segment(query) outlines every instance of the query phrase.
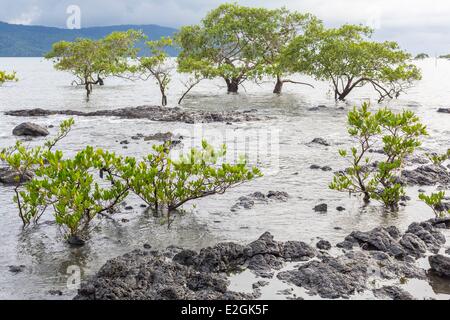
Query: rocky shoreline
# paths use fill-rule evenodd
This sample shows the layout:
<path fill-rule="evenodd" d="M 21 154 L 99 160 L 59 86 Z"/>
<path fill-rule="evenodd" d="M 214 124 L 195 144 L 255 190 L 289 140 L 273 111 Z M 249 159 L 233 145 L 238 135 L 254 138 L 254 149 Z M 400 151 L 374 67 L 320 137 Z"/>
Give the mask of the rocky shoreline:
<path fill-rule="evenodd" d="M 417 279 L 426 280 L 428 272 L 441 277 L 443 281 L 450 281 L 450 256 L 439 254 L 446 241 L 441 229 L 450 229 L 450 217 L 411 224 L 404 233 L 393 226 L 387 228 L 381 227 L 365 232 L 355 231 L 345 238 L 346 246 L 338 244 L 334 249 L 328 241 L 322 240 L 313 247 L 302 241 L 276 242 L 272 235 L 266 231 L 258 240 L 246 245 L 229 242 L 202 249 L 198 252 L 177 247 L 170 247 L 162 251 L 152 250 L 148 245 L 143 249 L 139 249 L 110 260 L 93 276 L 83 282 L 75 299 L 79 300 L 110 299 L 166 299 L 170 300 L 179 299 L 258 299 L 261 295 L 260 288 L 268 283 L 264 279 L 277 279 L 286 283 L 305 289 L 308 294 L 328 299 L 347 298 L 365 291 L 372 291 L 374 297 L 382 299 L 413 299 L 412 295 L 397 285 L 386 285 L 375 288 L 370 285 L 376 281 L 400 279 Z M 262 279 L 253 285 L 253 292 L 249 293 L 235 292 L 228 289 L 230 283 L 229 274 L 249 270 Z M 432 269 L 427 270 L 420 267 L 416 261 L 427 256 Z M 287 263 L 297 263 L 291 270 L 281 270 Z M 330 254 L 329 249 L 338 250 L 339 254 Z"/>
<path fill-rule="evenodd" d="M 23 117 L 38 117 L 56 115 L 81 116 L 90 117 L 98 116 L 111 117 L 116 117 L 124 119 L 146 119 L 154 121 L 179 122 L 188 123 L 207 123 L 222 122 L 226 123 L 263 120 L 260 115 L 256 115 L 257 110 L 253 109 L 244 111 L 232 111 L 214 112 L 195 110 L 188 110 L 177 107 L 172 108 L 156 106 L 138 106 L 107 110 L 102 110 L 87 112 L 72 110 L 47 110 L 39 108 L 9 111 L 5 112 L 5 115 Z"/>

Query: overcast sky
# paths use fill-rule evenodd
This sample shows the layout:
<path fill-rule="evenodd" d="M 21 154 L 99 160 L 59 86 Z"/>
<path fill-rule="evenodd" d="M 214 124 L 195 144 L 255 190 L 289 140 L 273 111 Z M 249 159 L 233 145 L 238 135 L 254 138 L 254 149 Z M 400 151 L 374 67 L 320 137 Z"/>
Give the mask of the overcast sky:
<path fill-rule="evenodd" d="M 258 0 L 236 1 L 243 5 L 262 6 L 271 8 L 285 6 L 290 9 L 313 13 L 330 26 L 334 26 L 344 23 L 364 23 L 376 28 L 376 38 L 380 40 L 396 40 L 405 48 L 415 53 L 426 52 L 432 55 L 450 53 L 450 0 Z M 208 0 L 72 0 L 0 0 L 0 20 L 11 23 L 65 27 L 68 16 L 66 12 L 69 5 L 78 5 L 81 10 L 81 27 L 98 26 L 121 24 L 157 24 L 165 26 L 179 27 L 184 24 L 196 23 L 210 10 L 219 4 L 231 1 Z"/>

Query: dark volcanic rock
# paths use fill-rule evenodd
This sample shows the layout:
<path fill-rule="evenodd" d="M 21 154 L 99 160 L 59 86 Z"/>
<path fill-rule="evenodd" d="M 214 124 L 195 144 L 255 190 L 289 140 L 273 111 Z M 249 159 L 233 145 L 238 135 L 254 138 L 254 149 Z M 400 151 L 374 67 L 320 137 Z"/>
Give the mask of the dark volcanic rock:
<path fill-rule="evenodd" d="M 267 195 L 267 199 L 268 198 L 272 200 L 283 201 L 288 201 L 286 200 L 290 197 L 289 196 L 287 192 L 279 191 L 269 191 Z"/>
<path fill-rule="evenodd" d="M 353 249 L 354 244 L 355 243 L 347 240 L 345 240 L 341 242 L 336 244 L 336 247 L 347 250 L 349 250 Z"/>
<path fill-rule="evenodd" d="M 450 227 L 450 216 L 446 216 L 446 217 L 437 218 L 433 218 L 427 221 L 429 223 L 433 226 L 441 225 L 445 225 L 445 226 L 448 230 Z"/>
<path fill-rule="evenodd" d="M 351 295 L 364 291 L 368 288 L 369 277 L 378 274 L 384 279 L 396 279 L 400 277 L 425 279 L 426 277 L 424 270 L 418 268 L 412 264 L 397 260 L 382 252 L 376 251 L 371 252 L 359 251 L 350 251 L 345 254 L 337 257 L 326 256 L 322 256 L 320 260 L 313 260 L 293 270 L 281 272 L 277 275 L 279 279 L 305 288 L 312 294 L 317 294 L 324 298 L 347 298 Z"/>
<path fill-rule="evenodd" d="M 230 242 L 202 249 L 199 253 L 177 247 L 169 247 L 164 251 L 137 250 L 107 262 L 96 275 L 83 282 L 76 299 L 201 299 L 205 300 L 218 299 L 256 299 L 261 293 L 256 283 L 252 294 L 237 293 L 228 290 L 229 283 L 226 274 L 247 269 L 261 277 L 270 278 L 289 261 L 308 261 L 292 269 L 277 274 L 278 279 L 305 288 L 311 294 L 317 294 L 324 298 L 347 298 L 351 295 L 370 289 L 373 278 L 390 280 L 402 278 L 426 279 L 426 271 L 413 264 L 415 260 L 411 256 L 419 257 L 428 249 L 438 249 L 443 243 L 442 236 L 429 222 L 412 224 L 403 236 L 396 227 L 376 228 L 368 232 L 356 231 L 346 237 L 344 242 L 349 248 L 345 254 L 334 257 L 325 252 L 319 253 L 306 243 L 298 241 L 277 242 L 268 231 L 246 246 Z M 408 294 L 395 287 L 387 286 L 373 291 L 379 298 L 404 299 L 411 298 Z M 437 255 L 430 258 L 430 264 L 435 271 L 442 275 L 448 275 L 449 257 Z M 318 242 L 318 247 L 327 250 L 331 245 L 326 241 Z M 360 244 L 364 250 L 351 250 L 353 244 Z"/>
<path fill-rule="evenodd" d="M 406 250 L 396 241 L 386 229 L 381 227 L 377 227 L 370 231 L 366 232 L 356 231 L 351 233 L 350 236 L 357 240 L 361 247 L 365 250 L 376 250 L 380 251 L 385 252 L 397 258 L 404 258 L 407 254 Z"/>
<path fill-rule="evenodd" d="M 190 266 L 194 264 L 195 258 L 197 255 L 197 253 L 195 251 L 191 250 L 184 250 L 180 252 L 173 257 L 173 261 L 174 261 L 181 264 L 186 266 Z"/>
<path fill-rule="evenodd" d="M 325 140 L 326 139 L 320 138 L 315 138 L 309 143 L 312 144 L 317 144 L 325 146 L 330 146 L 330 143 Z"/>
<path fill-rule="evenodd" d="M 28 122 L 24 123 L 22 123 L 14 128 L 12 133 L 16 136 L 31 136 L 35 137 L 42 136 L 47 136 L 49 133 L 47 129 L 46 128 L 36 124 Z"/>
<path fill-rule="evenodd" d="M 231 211 L 235 212 L 241 208 L 247 209 L 251 209 L 255 205 L 255 201 L 249 197 L 247 196 L 243 196 L 237 199 L 239 200 L 232 206 Z"/>
<path fill-rule="evenodd" d="M 75 300 L 163 300 L 196 299 L 252 299 L 252 295 L 238 293 L 227 291 L 228 281 L 225 276 L 212 273 L 203 273 L 182 265 L 172 263 L 163 255 L 156 252 L 151 253 L 146 251 L 137 250 L 122 256 L 108 261 L 99 271 L 96 275 L 87 281 L 83 282 Z"/>
<path fill-rule="evenodd" d="M 290 261 L 305 261 L 315 257 L 317 253 L 316 250 L 309 245 L 303 242 L 297 241 L 288 241 L 282 244 L 282 256 L 285 260 Z"/>
<path fill-rule="evenodd" d="M 16 172 L 14 170 L 4 167 L 6 168 L 0 168 L 0 183 L 2 183 L 6 185 L 16 185 L 18 181 L 21 184 L 29 181 L 33 178 L 33 174 L 30 170 L 23 175 L 19 175 L 19 177 Z"/>
<path fill-rule="evenodd" d="M 248 245 L 247 245 L 245 249 L 247 257 L 251 257 L 260 254 L 270 254 L 276 256 L 281 256 L 282 248 L 278 242 L 274 240 L 273 236 L 268 232 L 263 233 L 257 240 L 252 242 Z"/>
<path fill-rule="evenodd" d="M 440 248 L 446 241 L 445 236 L 433 227 L 430 223 L 426 222 L 420 223 L 412 223 L 407 229 L 406 233 L 411 233 L 415 235 L 424 242 L 428 249 L 429 250 L 434 253 L 438 253 Z"/>
<path fill-rule="evenodd" d="M 85 241 L 77 236 L 72 236 L 68 238 L 67 241 L 70 245 L 76 247 L 80 246 L 84 246 L 85 242 Z"/>
<path fill-rule="evenodd" d="M 321 261 L 314 260 L 301 266 L 296 270 L 281 272 L 276 276 L 280 279 L 309 290 L 311 294 L 317 294 L 324 298 L 344 298 L 363 290 L 366 288 L 367 272 L 368 267 L 367 256 L 361 253 L 355 253 L 351 252 L 337 258 L 331 257 L 327 258 Z"/>
<path fill-rule="evenodd" d="M 408 253 L 416 258 L 418 258 L 423 257 L 427 250 L 427 246 L 419 237 L 414 234 L 410 233 L 405 233 L 399 243 L 406 249 Z"/>
<path fill-rule="evenodd" d="M 26 268 L 25 265 L 11 265 L 8 267 L 10 272 L 15 274 L 23 272 L 25 269 Z"/>
<path fill-rule="evenodd" d="M 318 249 L 325 250 L 329 250 L 331 249 L 331 245 L 329 241 L 323 240 L 321 240 L 317 242 L 316 246 Z"/>
<path fill-rule="evenodd" d="M 287 192 L 279 191 L 269 191 L 266 195 L 258 191 L 251 194 L 238 198 L 238 201 L 231 207 L 231 211 L 233 212 L 237 211 L 242 208 L 249 209 L 253 208 L 255 204 L 259 203 L 260 204 L 267 203 L 271 200 L 284 202 L 288 200 L 289 196 Z"/>
<path fill-rule="evenodd" d="M 393 300 L 414 300 L 413 296 L 407 292 L 400 288 L 396 286 L 384 286 L 380 288 L 372 290 L 375 296 L 382 299 L 387 298 L 389 298 Z"/>
<path fill-rule="evenodd" d="M 442 113 L 449 113 L 450 115 L 450 108 L 439 108 L 437 111 L 437 112 Z"/>
<path fill-rule="evenodd" d="M 324 213 L 322 212 L 327 212 L 328 207 L 327 204 L 323 203 L 318 205 L 313 208 L 314 211 Z"/>
<path fill-rule="evenodd" d="M 278 269 L 282 267 L 283 262 L 281 258 L 282 254 L 282 249 L 281 244 L 274 240 L 273 236 L 268 232 L 267 232 L 259 237 L 259 239 L 251 243 L 244 249 L 246 257 L 249 259 L 247 267 L 258 275 L 262 277 L 269 278 L 273 276 L 272 269 Z"/>
<path fill-rule="evenodd" d="M 127 119 L 147 119 L 155 121 L 181 122 L 190 123 L 234 122 L 253 121 L 262 120 L 256 114 L 257 110 L 251 110 L 244 112 L 235 111 L 221 112 L 195 111 L 182 109 L 178 107 L 172 108 L 156 106 L 140 106 L 136 107 L 123 108 L 110 110 L 103 110 L 88 112 L 69 110 L 46 110 L 38 108 L 36 109 L 10 111 L 5 113 L 5 115 L 27 117 L 57 115 L 94 116 L 106 116 L 117 117 Z"/>
<path fill-rule="evenodd" d="M 60 290 L 52 290 L 54 289 L 50 290 L 49 289 L 48 293 L 53 296 L 62 296 L 63 294 L 64 293 Z"/>
<path fill-rule="evenodd" d="M 450 279 L 450 257 L 449 257 L 442 255 L 433 255 L 428 258 L 431 268 L 431 269 L 439 275 L 445 277 L 449 277 Z"/>
<path fill-rule="evenodd" d="M 446 167 L 439 165 L 428 165 L 424 166 L 421 166 L 413 170 L 404 170 L 401 175 L 401 181 L 409 185 L 423 185 L 430 186 L 439 184 L 442 185 L 446 185 L 450 184 L 450 171 Z"/>
<path fill-rule="evenodd" d="M 257 254 L 249 259 L 247 267 L 248 269 L 253 271 L 257 276 L 265 278 L 272 278 L 274 274 L 273 270 L 278 270 L 283 266 L 283 262 L 280 258 L 270 254 Z"/>
<path fill-rule="evenodd" d="M 255 289 L 269 285 L 269 282 L 268 281 L 260 280 L 261 281 L 257 281 L 257 282 L 252 284 L 252 288 Z"/>
<path fill-rule="evenodd" d="M 167 141 L 172 139 L 173 135 L 171 132 L 168 132 L 164 133 L 158 133 L 147 136 L 144 137 L 144 141 L 149 141 L 153 140 L 162 141 Z"/>
<path fill-rule="evenodd" d="M 246 249 L 245 247 L 239 244 L 228 242 L 230 243 L 219 243 L 213 247 L 203 248 L 195 258 L 194 267 L 201 272 L 229 272 L 238 270 L 245 262 L 247 258 Z"/>

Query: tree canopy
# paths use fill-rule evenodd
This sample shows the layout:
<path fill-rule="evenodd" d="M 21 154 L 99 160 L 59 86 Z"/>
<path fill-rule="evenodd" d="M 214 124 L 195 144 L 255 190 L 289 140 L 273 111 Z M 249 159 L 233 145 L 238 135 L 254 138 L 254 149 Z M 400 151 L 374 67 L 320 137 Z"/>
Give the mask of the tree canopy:
<path fill-rule="evenodd" d="M 429 55 L 425 53 L 419 53 L 421 54 L 417 54 L 414 59 L 417 60 L 421 60 L 429 58 Z"/>
<path fill-rule="evenodd" d="M 92 86 L 95 84 L 103 85 L 103 81 L 106 77 L 123 74 L 131 68 L 128 58 L 136 58 L 139 49 L 135 47 L 136 42 L 144 38 L 141 32 L 134 30 L 129 30 L 125 32 L 114 32 L 104 38 L 97 40 L 79 38 L 72 42 L 65 41 L 61 41 L 54 44 L 51 51 L 45 55 L 46 59 L 51 59 L 55 61 L 55 69 L 63 71 L 68 71 L 77 77 L 76 84 L 85 86 L 88 98 L 92 90 Z"/>
<path fill-rule="evenodd" d="M 379 95 L 379 101 L 388 98 L 396 98 L 407 88 L 411 86 L 415 80 L 421 79 L 419 68 L 407 62 L 412 56 L 401 50 L 396 42 L 376 42 L 370 40 L 373 30 L 367 27 L 354 25 L 344 25 L 338 28 L 327 29 L 323 27 L 312 28 L 303 35 L 297 37 L 291 44 L 286 54 L 293 62 L 294 70 L 308 74 L 319 80 L 331 81 L 333 87 L 336 100 L 344 101 L 348 95 L 353 89 L 370 84 Z"/>
<path fill-rule="evenodd" d="M 46 58 L 55 60 L 55 69 L 72 72 L 78 79 L 74 82 L 85 87 L 88 98 L 95 84 L 102 85 L 105 77 L 112 76 L 151 78 L 155 79 L 161 93 L 162 106 L 167 105 L 167 91 L 175 65 L 170 63 L 167 48 L 178 48 L 177 71 L 190 75 L 184 85 L 186 89 L 179 100 L 179 104 L 193 87 L 204 79 L 222 78 L 229 93 L 237 93 L 245 80 L 260 82 L 269 78 L 275 79 L 274 93 L 280 94 L 285 83 L 312 85 L 295 79 L 294 75 L 302 74 L 310 76 L 317 80 L 328 81 L 332 84 L 335 99 L 343 102 L 354 89 L 369 85 L 378 95 L 378 101 L 395 98 L 421 78 L 420 70 L 410 62 L 412 55 L 400 49 L 397 43 L 392 41 L 376 42 L 371 39 L 373 30 L 364 26 L 347 24 L 337 28 L 326 28 L 321 21 L 311 14 L 291 11 L 285 8 L 272 9 L 249 7 L 233 4 L 223 4 L 208 13 L 199 24 L 181 27 L 173 39 L 167 38 L 146 42 L 151 55 L 139 58 L 136 43 L 145 38 L 140 31 L 115 32 L 100 40 L 78 39 L 73 42 L 62 41 L 54 44 Z M 417 58 L 427 57 L 423 54 Z"/>
<path fill-rule="evenodd" d="M 273 10 L 271 15 L 273 22 L 271 28 L 267 32 L 260 35 L 261 37 L 260 41 L 263 45 L 262 55 L 261 57 L 264 74 L 276 78 L 276 84 L 274 89 L 274 93 L 281 93 L 283 84 L 287 82 L 291 83 L 304 84 L 303 83 L 283 78 L 292 71 L 291 67 L 292 61 L 288 61 L 285 57 L 284 52 L 290 43 L 299 35 L 304 34 L 305 30 L 321 25 L 321 21 L 314 16 L 307 13 L 292 12 L 284 8 Z M 300 65 L 299 60 L 296 65 Z"/>
<path fill-rule="evenodd" d="M 146 79 L 151 78 L 155 79 L 160 90 L 162 99 L 162 106 L 167 106 L 167 100 L 166 91 L 171 80 L 171 76 L 172 70 L 176 68 L 169 61 L 169 57 L 165 48 L 173 46 L 173 40 L 170 38 L 166 38 L 162 37 L 160 40 L 150 41 L 146 43 L 150 50 L 151 55 L 146 57 L 141 57 L 139 60 L 139 69 Z"/>
<path fill-rule="evenodd" d="M 183 27 L 176 35 L 176 40 L 181 49 L 178 59 L 178 71 L 199 74 L 206 78 L 212 78 L 219 77 L 223 78 L 227 85 L 228 92 L 237 92 L 239 87 L 245 80 L 258 78 L 264 73 L 263 58 L 266 43 L 262 41 L 263 36 L 274 30 L 275 20 L 272 16 L 273 10 L 246 7 L 235 4 L 224 4 L 208 13 L 206 17 L 197 25 Z"/>

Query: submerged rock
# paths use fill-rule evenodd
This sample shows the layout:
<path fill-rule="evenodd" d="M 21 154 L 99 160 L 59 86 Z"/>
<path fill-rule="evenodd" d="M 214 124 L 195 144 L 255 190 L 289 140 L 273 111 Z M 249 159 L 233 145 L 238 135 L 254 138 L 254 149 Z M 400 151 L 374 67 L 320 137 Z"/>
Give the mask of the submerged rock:
<path fill-rule="evenodd" d="M 171 132 L 168 132 L 164 133 L 158 133 L 150 135 L 144 137 L 144 141 L 149 141 L 153 140 L 162 141 L 167 141 L 172 139 L 173 135 Z"/>
<path fill-rule="evenodd" d="M 231 207 L 231 212 L 235 212 L 242 208 L 249 209 L 253 208 L 255 204 L 259 203 L 260 204 L 268 203 L 269 200 L 278 201 L 284 202 L 288 200 L 289 196 L 287 192 L 279 191 L 269 191 L 266 196 L 264 193 L 258 191 L 241 197 L 240 197 L 236 203 Z"/>
<path fill-rule="evenodd" d="M 315 138 L 309 143 L 312 144 L 317 144 L 325 146 L 330 146 L 330 143 L 325 140 L 326 139 L 320 138 Z"/>
<path fill-rule="evenodd" d="M 322 213 L 327 212 L 328 208 L 328 205 L 324 203 L 317 205 L 313 208 L 314 211 Z"/>
<path fill-rule="evenodd" d="M 22 123 L 17 126 L 13 129 L 13 135 L 18 136 L 33 136 L 31 137 L 45 136 L 49 135 L 49 131 L 46 128 L 34 123 L 26 122 L 27 123 Z"/>
<path fill-rule="evenodd" d="M 267 195 L 267 198 L 274 200 L 281 201 L 287 201 L 287 200 L 289 197 L 288 193 L 283 191 L 269 191 Z"/>
<path fill-rule="evenodd" d="M 450 278 L 450 257 L 449 257 L 442 255 L 433 255 L 428 258 L 431 268 L 434 272 L 441 276 Z"/>
<path fill-rule="evenodd" d="M 26 266 L 24 265 L 10 265 L 9 267 L 8 265 L 9 272 L 16 274 L 20 273 L 24 271 L 25 271 Z"/>
<path fill-rule="evenodd" d="M 63 294 L 64 293 L 60 290 L 52 289 L 48 291 L 49 294 L 53 296 L 62 296 Z"/>
<path fill-rule="evenodd" d="M 133 107 L 86 112 L 71 110 L 46 110 L 38 108 L 34 109 L 9 111 L 4 113 L 7 115 L 25 117 L 57 115 L 93 116 L 104 116 L 117 117 L 127 119 L 147 119 L 155 121 L 181 122 L 188 123 L 236 122 L 251 121 L 257 121 L 262 119 L 254 109 L 243 112 L 237 111 L 213 112 L 198 110 L 188 110 L 177 107 L 172 108 L 168 107 L 152 106 L 140 106 Z"/>

